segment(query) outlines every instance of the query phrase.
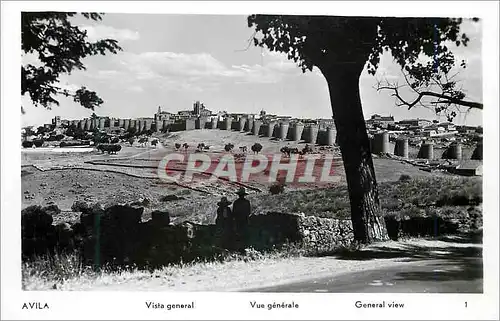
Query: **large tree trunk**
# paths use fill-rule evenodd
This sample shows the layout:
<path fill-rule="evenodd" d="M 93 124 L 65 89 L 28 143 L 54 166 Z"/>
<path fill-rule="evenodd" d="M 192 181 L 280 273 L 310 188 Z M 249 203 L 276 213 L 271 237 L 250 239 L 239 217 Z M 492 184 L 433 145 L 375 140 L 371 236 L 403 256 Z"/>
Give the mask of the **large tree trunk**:
<path fill-rule="evenodd" d="M 322 71 L 328 83 L 333 113 L 346 174 L 351 207 L 351 216 L 355 240 L 362 243 L 370 243 L 374 241 L 387 239 L 387 233 L 384 220 L 381 214 L 377 185 L 366 127 L 361 104 L 359 86 L 359 78 L 364 67 L 364 60 L 356 63 L 337 64 Z"/>

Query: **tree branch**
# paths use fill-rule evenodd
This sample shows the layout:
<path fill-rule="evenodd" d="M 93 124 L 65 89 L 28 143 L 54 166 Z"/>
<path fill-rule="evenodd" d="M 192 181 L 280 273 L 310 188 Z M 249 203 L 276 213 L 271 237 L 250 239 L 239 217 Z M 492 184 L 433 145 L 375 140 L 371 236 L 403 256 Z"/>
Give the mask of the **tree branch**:
<path fill-rule="evenodd" d="M 483 110 L 483 105 L 482 103 L 467 101 L 461 99 L 457 99 L 446 95 L 444 94 L 439 94 L 434 92 L 424 91 L 425 92 L 420 92 L 418 100 L 425 96 L 435 97 L 440 99 L 439 103 L 449 103 L 467 107 L 479 109 Z"/>
<path fill-rule="evenodd" d="M 473 102 L 455 98 L 443 93 L 438 93 L 430 91 L 418 91 L 413 88 L 412 89 L 418 96 L 414 100 L 410 102 L 406 100 L 400 95 L 399 90 L 399 86 L 389 84 L 383 85 L 379 83 L 376 88 L 377 91 L 386 90 L 392 90 L 393 92 L 392 96 L 396 97 L 399 102 L 396 106 L 407 106 L 409 110 L 415 106 L 416 104 L 421 102 L 424 97 L 432 97 L 440 99 L 433 104 L 454 104 L 466 107 L 478 109 L 483 109 L 483 103 Z"/>

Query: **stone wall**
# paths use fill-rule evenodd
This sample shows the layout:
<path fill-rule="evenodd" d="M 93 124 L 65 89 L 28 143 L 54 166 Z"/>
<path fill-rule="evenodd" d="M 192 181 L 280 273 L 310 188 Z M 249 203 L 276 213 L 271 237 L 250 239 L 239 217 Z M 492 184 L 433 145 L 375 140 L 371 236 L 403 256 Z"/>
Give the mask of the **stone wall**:
<path fill-rule="evenodd" d="M 79 223 L 61 223 L 56 226 L 52 225 L 52 215 L 60 212 L 57 206 L 46 207 L 32 206 L 22 210 L 23 240 L 23 259 L 27 260 L 37 255 L 76 250 L 80 252 L 84 261 L 88 264 L 102 264 L 118 266 L 135 264 L 140 267 L 156 267 L 172 263 L 193 261 L 202 258 L 213 258 L 228 251 L 223 243 L 222 233 L 215 224 L 201 225 L 186 221 L 180 224 L 171 225 L 168 212 L 155 211 L 151 214 L 152 220 L 141 222 L 144 207 L 132 205 L 115 205 L 104 208 L 99 204 L 89 204 L 76 201 L 71 210 L 81 213 Z M 263 251 L 279 248 L 284 245 L 295 244 L 308 250 L 317 251 L 331 250 L 349 244 L 352 240 L 352 230 L 350 221 L 311 217 L 279 213 L 269 213 L 265 215 L 251 216 L 249 220 L 249 234 L 246 246 Z"/>
<path fill-rule="evenodd" d="M 223 233 L 215 224 L 202 225 L 186 221 L 175 225 L 170 224 L 169 212 L 153 211 L 149 221 L 142 222 L 144 207 L 134 204 L 121 204 L 104 207 L 99 204 L 89 204 L 82 202 L 75 202 L 72 207 L 72 211 L 81 213 L 79 222 L 73 224 L 66 222 L 53 225 L 53 216 L 61 213 L 56 204 L 44 207 L 31 206 L 22 210 L 22 260 L 29 260 L 41 255 L 65 252 L 78 251 L 86 264 L 114 266 L 134 265 L 143 268 L 158 267 L 173 263 L 186 262 L 202 259 L 212 259 L 236 249 L 231 247 L 236 243 L 224 241 Z M 344 220 L 271 212 L 264 215 L 250 216 L 248 237 L 245 247 L 263 251 L 274 249 L 293 244 L 311 254 L 327 253 L 350 245 L 354 241 L 351 220 Z M 463 217 L 428 216 L 412 217 L 384 216 L 389 237 L 395 240 L 403 236 L 436 236 L 444 234 L 454 234 L 475 230 L 483 224 L 481 210 L 471 207 L 467 215 Z"/>

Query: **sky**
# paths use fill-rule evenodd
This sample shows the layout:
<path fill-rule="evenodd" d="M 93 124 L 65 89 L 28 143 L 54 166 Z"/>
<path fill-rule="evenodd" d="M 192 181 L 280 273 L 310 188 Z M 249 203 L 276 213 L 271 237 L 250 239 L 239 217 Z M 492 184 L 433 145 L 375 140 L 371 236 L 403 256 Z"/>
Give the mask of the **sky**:
<path fill-rule="evenodd" d="M 178 15 L 156 14 L 105 14 L 102 21 L 95 22 L 80 18 L 75 19 L 74 23 L 87 31 L 89 40 L 108 38 L 117 39 L 123 51 L 116 55 L 96 56 L 85 58 L 86 70 L 74 72 L 61 78 L 61 87 L 78 89 L 82 85 L 97 92 L 105 102 L 94 111 L 97 115 L 123 118 L 152 117 L 160 105 L 164 111 L 175 112 L 192 108 L 194 101 L 200 100 L 211 111 L 258 113 L 263 109 L 268 113 L 308 118 L 331 118 L 332 113 L 326 81 L 318 69 L 303 73 L 299 67 L 282 55 L 255 47 L 249 42 L 254 32 L 248 27 L 245 15 Z M 373 114 L 392 115 L 397 120 L 412 118 L 445 119 L 437 117 L 433 111 L 426 109 L 397 107 L 389 91 L 378 92 L 374 87 L 380 79 L 403 82 L 402 74 L 390 55 L 386 53 L 382 57 L 377 74 L 371 77 L 365 70 L 360 79 L 361 99 L 366 120 Z M 458 76 L 467 95 L 465 99 L 482 102 L 481 29 L 481 24 L 465 21 L 460 28 L 471 38 L 469 46 L 454 47 L 453 51 L 459 59 L 466 59 L 468 67 Z M 64 97 L 59 97 L 60 106 L 53 106 L 51 110 L 33 106 L 27 96 L 21 98 L 25 113 L 22 117 L 22 126 L 40 125 L 49 122 L 55 116 L 60 116 L 64 119 L 79 119 L 90 116 L 93 111 L 86 109 Z M 482 125 L 482 111 L 472 110 L 458 116 L 454 122 L 459 124 Z M 23 56 L 23 63 L 33 62 L 33 56 Z M 412 97 L 410 92 L 403 92 L 410 101 Z"/>

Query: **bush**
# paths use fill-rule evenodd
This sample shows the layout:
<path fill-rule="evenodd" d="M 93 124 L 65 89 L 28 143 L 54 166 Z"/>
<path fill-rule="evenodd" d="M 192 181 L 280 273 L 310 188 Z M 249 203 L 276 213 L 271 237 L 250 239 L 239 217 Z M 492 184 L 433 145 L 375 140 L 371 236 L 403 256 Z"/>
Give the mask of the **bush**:
<path fill-rule="evenodd" d="M 226 144 L 224 148 L 224 149 L 226 152 L 230 152 L 234 147 L 234 145 L 230 143 L 228 144 Z"/>
<path fill-rule="evenodd" d="M 255 144 L 251 146 L 251 150 L 256 153 L 258 154 L 262 149 L 263 147 L 261 144 L 257 143 L 255 143 Z"/>
<path fill-rule="evenodd" d="M 399 179 L 399 181 L 410 181 L 412 179 L 410 175 L 406 174 L 402 174 Z"/>
<path fill-rule="evenodd" d="M 22 147 L 25 148 L 30 148 L 34 145 L 32 141 L 23 141 L 22 143 Z"/>
<path fill-rule="evenodd" d="M 179 200 L 183 200 L 185 199 L 184 197 L 180 197 L 176 195 L 164 195 L 166 196 L 162 196 L 160 199 L 161 202 L 166 202 Z"/>
<path fill-rule="evenodd" d="M 42 147 L 44 143 L 44 140 L 34 140 L 33 143 L 36 147 Z"/>
<path fill-rule="evenodd" d="M 275 195 L 280 194 L 284 192 L 284 185 L 279 183 L 275 184 L 274 184 L 269 188 L 269 192 L 273 195 Z"/>
<path fill-rule="evenodd" d="M 98 150 L 104 152 L 102 153 L 107 152 L 108 154 L 112 153 L 116 153 L 120 151 L 121 150 L 121 146 L 117 144 L 101 144 L 97 146 L 97 148 Z"/>

